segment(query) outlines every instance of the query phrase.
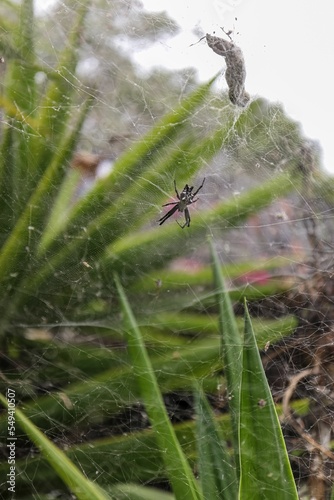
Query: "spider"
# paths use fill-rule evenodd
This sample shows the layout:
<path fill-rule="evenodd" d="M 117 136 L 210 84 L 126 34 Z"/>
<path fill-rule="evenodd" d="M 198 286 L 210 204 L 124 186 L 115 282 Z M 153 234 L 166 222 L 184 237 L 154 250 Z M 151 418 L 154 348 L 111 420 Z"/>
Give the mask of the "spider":
<path fill-rule="evenodd" d="M 193 199 L 203 186 L 205 181 L 205 177 L 202 183 L 198 189 L 192 194 L 193 186 L 189 187 L 187 183 L 184 188 L 179 195 L 176 185 L 176 181 L 174 179 L 174 186 L 176 195 L 179 201 L 168 203 L 163 205 L 163 207 L 171 205 L 174 205 L 164 216 L 159 219 L 159 225 L 161 225 L 178 210 L 180 212 L 184 212 L 185 218 L 185 223 L 181 226 L 178 221 L 176 221 L 182 229 L 190 226 L 190 214 L 187 206 L 197 201 L 199 199 Z"/>

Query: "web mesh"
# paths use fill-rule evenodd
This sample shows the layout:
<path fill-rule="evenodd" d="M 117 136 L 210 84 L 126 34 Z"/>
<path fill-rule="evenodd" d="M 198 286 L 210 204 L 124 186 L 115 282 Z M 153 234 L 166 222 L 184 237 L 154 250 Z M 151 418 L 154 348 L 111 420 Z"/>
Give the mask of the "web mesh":
<path fill-rule="evenodd" d="M 202 383 L 223 427 L 229 406 L 224 370 L 219 359 L 218 313 L 210 267 L 211 260 L 207 237 L 211 238 L 218 253 L 241 329 L 243 308 L 242 297 L 247 296 L 262 358 L 275 402 L 281 405 L 282 423 L 293 468 L 302 496 L 304 490 L 329 492 L 332 480 L 333 455 L 331 450 L 333 399 L 332 265 L 333 233 L 331 181 L 321 173 L 319 144 L 305 138 L 299 124 L 287 117 L 282 105 L 248 95 L 243 73 L 236 89 L 229 56 L 221 54 L 221 73 L 211 90 L 175 134 L 166 136 L 164 148 L 152 148 L 132 170 L 122 171 L 123 159 L 139 153 L 135 145 L 155 126 L 163 115 L 173 112 L 198 87 L 196 68 L 186 68 L 175 72 L 154 67 L 150 73 L 136 66 L 131 53 L 158 40 L 165 44 L 180 28 L 166 13 L 154 14 L 145 11 L 139 1 L 93 1 L 80 37 L 78 65 L 57 76 L 72 97 L 66 110 L 66 94 L 62 103 L 63 120 L 48 131 L 50 157 L 58 152 L 59 142 L 52 142 L 67 127 L 74 130 L 86 98 L 95 98 L 84 123 L 75 154 L 64 161 L 63 181 L 45 209 L 45 225 L 36 226 L 33 212 L 25 227 L 28 236 L 23 255 L 31 255 L 23 269 L 18 264 L 3 281 L 2 393 L 10 386 L 28 417 L 62 448 L 87 476 L 103 486 L 133 481 L 169 489 L 162 461 L 134 377 L 126 346 L 113 273 L 118 272 L 144 337 L 170 417 L 180 440 L 186 442 L 191 454 L 194 447 L 192 382 L 195 375 Z M 36 48 L 40 70 L 33 72 L 38 91 L 42 94 L 67 42 L 77 14 L 78 1 L 59 3 L 37 22 Z M 67 490 L 28 439 L 17 429 L 17 498 L 38 498 L 41 493 L 68 495 Z M 36 170 L 23 167 L 16 177 L 20 183 L 14 190 L 4 174 L 1 181 L 4 211 L 1 239 L 4 247 L 27 203 L 26 185 L 36 186 Z M 34 110 L 25 109 L 30 122 L 21 127 L 4 113 L 2 139 L 13 131 L 13 141 L 24 141 L 26 164 L 35 165 L 34 139 L 43 134 L 34 120 L 45 103 L 41 98 Z M 158 222 L 171 207 L 161 205 L 177 202 L 174 181 L 181 199 L 186 184 L 197 190 L 205 179 L 195 203 L 183 204 L 159 227 Z M 214 57 L 212 44 L 224 40 L 226 54 L 236 46 L 224 33 L 215 33 L 199 43 L 207 45 L 207 57 Z M 203 139 L 214 134 L 217 139 L 200 150 Z M 190 210 L 190 227 L 179 228 L 185 222 L 184 209 Z M 3 77 L 3 88 L 11 84 Z M 155 169 L 149 167 L 152 155 Z M 288 180 L 282 174 L 291 170 Z M 7 68 L 0 64 L 4 76 Z"/>

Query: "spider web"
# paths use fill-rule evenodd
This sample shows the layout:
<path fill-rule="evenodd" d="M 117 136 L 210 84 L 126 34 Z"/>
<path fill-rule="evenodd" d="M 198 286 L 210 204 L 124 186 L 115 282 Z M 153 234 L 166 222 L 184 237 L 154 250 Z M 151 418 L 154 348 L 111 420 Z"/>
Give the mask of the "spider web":
<path fill-rule="evenodd" d="M 164 212 L 161 204 L 175 201 L 174 180 L 180 193 L 186 183 L 197 189 L 206 178 L 196 203 L 189 206 L 191 221 L 190 228 L 177 228 L 176 219 L 183 225 L 183 214 L 177 213 L 158 229 L 163 233 L 174 225 L 182 236 L 162 249 L 150 249 L 146 263 L 126 283 L 128 268 L 120 266 L 134 313 L 145 334 L 150 354 L 160 371 L 166 406 L 173 422 L 178 423 L 180 435 L 194 416 L 194 405 L 187 375 L 192 370 L 191 347 L 194 341 L 218 348 L 217 311 L 210 297 L 210 252 L 203 234 L 191 230 L 198 224 L 205 227 L 205 234 L 211 237 L 218 252 L 232 297 L 250 296 L 250 314 L 259 333 L 264 365 L 275 401 L 283 405 L 285 437 L 302 499 L 313 487 L 310 471 L 316 467 L 328 491 L 333 479 L 333 459 L 329 450 L 332 437 L 333 385 L 332 281 L 333 219 L 330 192 L 321 174 L 320 145 L 304 137 L 300 125 L 287 116 L 282 105 L 252 95 L 250 105 L 256 105 L 257 112 L 240 132 L 240 118 L 245 110 L 231 104 L 224 75 L 226 63 L 202 41 L 199 46 L 207 49 L 206 58 L 217 58 L 221 72 L 208 99 L 199 107 L 187 128 L 171 141 L 168 150 L 178 152 L 181 140 L 192 140 L 194 144 L 211 131 L 231 122 L 227 143 L 188 178 L 178 165 L 152 181 L 143 174 L 131 179 L 132 185 L 147 180 L 146 192 L 118 214 L 129 238 L 138 238 L 157 227 Z M 15 340 L 4 357 L 2 393 L 10 384 L 15 387 L 18 401 L 23 401 L 29 416 L 39 414 L 38 424 L 63 450 L 72 447 L 71 457 L 88 477 L 104 486 L 121 481 L 154 485 L 169 490 L 150 430 L 145 435 L 139 431 L 150 428 L 148 418 L 134 386 L 112 283 L 108 286 L 103 268 L 94 270 L 99 279 L 91 283 L 89 278 L 81 277 L 83 266 L 89 269 L 94 265 L 82 252 L 76 266 L 65 266 L 59 278 L 59 290 L 53 290 L 55 301 L 43 304 L 40 322 L 26 309 L 17 328 L 21 341 Z M 177 23 L 166 15 L 146 12 L 140 2 L 123 0 L 112 2 L 94 0 L 90 9 L 80 50 L 81 56 L 75 77 L 78 91 L 97 95 L 95 104 L 85 122 L 78 150 L 71 164 L 77 175 L 72 204 L 77 203 L 109 175 L 119 157 L 155 125 L 159 118 L 176 107 L 198 85 L 196 67 L 176 71 L 160 68 L 138 68 L 131 53 L 158 42 L 168 51 L 169 39 L 179 31 Z M 237 222 L 214 218 L 209 222 L 205 214 L 224 202 L 237 204 L 244 194 L 255 190 L 281 173 L 295 156 L 299 158 L 304 180 L 291 194 L 277 197 L 270 205 Z M 20 438 L 17 450 L 19 476 L 17 498 L 23 498 L 27 487 L 32 499 L 46 492 L 50 498 L 70 496 L 28 440 L 17 431 Z M 76 1 L 59 4 L 40 20 L 37 47 L 41 63 L 52 68 L 65 41 L 77 5 Z M 220 372 L 208 378 L 212 406 L 221 414 L 227 411 L 228 403 Z M 181 348 L 187 350 L 183 362 L 186 368 L 167 382 L 169 366 L 163 369 L 170 352 L 168 342 L 171 337 L 174 358 L 179 360 Z M 291 400 L 308 401 L 309 410 L 305 419 L 291 411 Z M 276 334 L 275 321 L 283 319 L 290 323 L 286 333 Z M 54 410 L 60 397 L 64 414 L 72 412 L 76 418 L 68 420 Z M 144 472 L 138 468 L 137 457 L 144 455 L 148 460 Z M 205 26 L 197 26 L 193 42 L 206 31 Z M 126 449 L 126 439 L 133 432 L 132 449 Z M 138 226 L 138 216 L 148 213 L 145 224 Z M 241 317 L 243 307 L 235 301 L 235 313 Z M 79 100 L 70 111 L 75 116 L 80 108 Z M 164 201 L 155 201 L 157 190 L 164 195 Z M 46 81 L 42 71 L 38 76 L 42 88 Z M 137 270 L 135 252 L 130 268 Z M 63 297 L 63 309 L 56 304 L 59 296 Z"/>

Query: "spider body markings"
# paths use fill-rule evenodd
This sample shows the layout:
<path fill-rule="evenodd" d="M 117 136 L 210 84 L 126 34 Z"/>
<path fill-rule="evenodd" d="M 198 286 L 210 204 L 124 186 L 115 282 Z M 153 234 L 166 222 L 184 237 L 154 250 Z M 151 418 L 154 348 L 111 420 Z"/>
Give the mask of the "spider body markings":
<path fill-rule="evenodd" d="M 159 225 L 161 225 L 177 211 L 184 213 L 185 217 L 185 223 L 181 226 L 178 221 L 176 221 L 182 229 L 190 226 L 190 220 L 191 222 L 188 206 L 199 200 L 194 198 L 203 186 L 205 181 L 205 177 L 202 183 L 197 190 L 193 193 L 194 186 L 190 187 L 187 183 L 184 188 L 180 194 L 179 193 L 176 186 L 176 182 L 174 179 L 174 187 L 175 191 L 178 201 L 169 203 L 163 205 L 163 207 L 173 205 L 173 206 L 164 216 L 159 219 Z"/>

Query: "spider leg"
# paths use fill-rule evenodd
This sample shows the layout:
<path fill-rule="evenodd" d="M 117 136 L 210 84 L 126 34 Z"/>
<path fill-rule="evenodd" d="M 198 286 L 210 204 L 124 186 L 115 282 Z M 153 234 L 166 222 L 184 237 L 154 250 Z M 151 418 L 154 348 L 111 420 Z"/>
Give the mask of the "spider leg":
<path fill-rule="evenodd" d="M 180 202 L 172 202 L 168 203 L 161 206 L 164 207 L 166 206 L 178 204 Z"/>
<path fill-rule="evenodd" d="M 159 225 L 161 225 L 170 217 L 176 212 L 178 208 L 178 204 L 177 204 L 167 212 L 164 216 L 159 219 Z"/>
<path fill-rule="evenodd" d="M 174 186 L 176 195 L 179 200 L 180 200 L 180 198 L 176 185 L 176 181 L 174 178 Z"/>
<path fill-rule="evenodd" d="M 185 226 L 189 227 L 190 225 L 190 221 L 191 221 L 190 217 L 190 213 L 187 207 L 186 207 L 184 211 L 186 221 Z"/>
<path fill-rule="evenodd" d="M 196 193 L 193 193 L 193 197 L 195 197 L 195 196 L 200 190 L 203 186 L 205 181 L 205 178 L 204 178 L 202 183 L 199 188 L 194 192 Z"/>
<path fill-rule="evenodd" d="M 190 214 L 188 208 L 186 207 L 184 211 L 185 217 L 186 220 L 184 224 L 182 225 L 177 221 L 176 221 L 178 224 L 182 229 L 186 227 L 189 227 L 190 225 Z"/>
<path fill-rule="evenodd" d="M 186 225 L 186 223 L 182 225 L 176 220 L 177 223 L 182 230 Z"/>

